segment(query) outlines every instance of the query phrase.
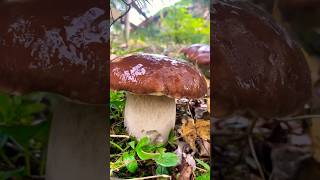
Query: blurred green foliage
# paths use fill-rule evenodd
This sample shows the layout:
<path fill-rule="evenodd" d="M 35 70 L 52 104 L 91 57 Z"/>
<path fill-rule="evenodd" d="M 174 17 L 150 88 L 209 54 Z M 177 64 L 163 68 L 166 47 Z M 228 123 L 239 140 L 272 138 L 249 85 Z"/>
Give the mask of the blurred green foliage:
<path fill-rule="evenodd" d="M 210 31 L 210 27 L 208 22 L 202 18 L 196 18 L 191 15 L 193 14 L 188 13 L 187 9 L 183 7 L 178 7 L 180 8 L 170 8 L 168 9 L 168 13 L 162 22 L 162 28 L 163 28 L 161 33 L 164 38 L 168 40 L 172 40 L 177 43 L 182 44 L 182 43 L 186 44 L 191 43 L 209 43 Z"/>
<path fill-rule="evenodd" d="M 169 42 L 173 42 L 177 44 L 182 44 L 205 43 L 209 43 L 210 38 L 210 22 L 202 17 L 197 17 L 189 12 L 188 9 L 192 4 L 192 0 L 184 0 L 186 1 L 181 1 L 173 6 L 168 7 L 163 9 L 158 13 L 153 16 L 157 17 L 158 15 L 160 19 L 150 23 L 147 27 L 139 28 L 132 33 L 132 38 L 141 40 L 146 41 L 154 42 L 155 41 L 160 44 Z M 203 1 L 204 5 L 209 2 Z"/>
<path fill-rule="evenodd" d="M 4 94 L 0 94 L 0 124 L 12 126 L 13 125 L 29 125 L 32 123 L 34 115 L 44 110 L 45 109 L 45 105 L 41 103 L 35 102 L 33 102 L 30 100 L 21 96 L 11 96 Z"/>
<path fill-rule="evenodd" d="M 123 116 L 123 111 L 125 104 L 125 99 L 124 92 L 118 91 L 114 91 L 110 90 L 110 119 L 114 120 L 118 120 L 122 118 Z"/>
<path fill-rule="evenodd" d="M 33 171 L 32 166 L 37 165 L 37 175 L 44 175 L 45 149 L 47 145 L 49 128 L 50 124 L 47 118 L 42 115 L 47 106 L 31 97 L 25 96 L 14 96 L 0 93 L 0 179 L 9 179 L 14 177 L 16 179 L 23 179 L 27 176 L 31 176 Z M 38 154 L 41 158 L 36 158 L 34 154 Z"/>

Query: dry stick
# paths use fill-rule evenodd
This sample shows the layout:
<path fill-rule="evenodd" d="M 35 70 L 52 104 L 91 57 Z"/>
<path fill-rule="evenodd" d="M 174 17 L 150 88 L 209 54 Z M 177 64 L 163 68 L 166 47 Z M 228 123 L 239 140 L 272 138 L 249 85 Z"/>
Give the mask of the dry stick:
<path fill-rule="evenodd" d="M 266 180 L 264 174 L 264 173 L 257 157 L 253 143 L 252 136 L 253 135 L 249 135 L 248 139 L 250 148 L 251 150 L 252 156 L 253 156 L 257 166 L 260 174 L 263 180 Z"/>
<path fill-rule="evenodd" d="M 273 169 L 270 175 L 268 180 L 272 180 L 274 175 L 274 172 Z"/>
<path fill-rule="evenodd" d="M 131 137 L 127 135 L 110 135 L 111 138 L 125 138 L 129 139 Z"/>
<path fill-rule="evenodd" d="M 275 120 L 284 121 L 289 121 L 300 120 L 305 119 L 316 118 L 320 118 L 320 115 L 303 115 L 299 116 L 291 117 L 282 118 L 278 118 Z"/>
<path fill-rule="evenodd" d="M 111 180 L 142 180 L 151 179 L 162 178 L 166 178 L 171 180 L 172 179 L 171 176 L 165 175 L 158 175 L 154 176 L 151 176 L 138 178 L 126 179 L 116 178 L 112 178 L 111 176 Z"/>
<path fill-rule="evenodd" d="M 257 119 L 254 119 L 248 130 L 248 140 L 250 149 L 253 157 L 255 161 L 258 168 L 259 173 L 263 180 L 266 180 L 260 163 L 257 157 L 253 142 L 252 135 L 252 133 L 257 121 Z"/>
<path fill-rule="evenodd" d="M 196 166 L 195 168 L 199 170 L 199 171 L 206 172 L 207 172 L 207 170 Z"/>
<path fill-rule="evenodd" d="M 128 13 L 131 8 L 131 3 L 128 3 L 125 1 L 122 2 L 125 3 L 128 8 L 127 10 L 126 8 L 126 12 L 125 10 L 124 14 L 121 15 L 117 18 L 112 21 L 114 22 L 111 22 L 110 27 L 117 21 L 123 17 Z"/>
<path fill-rule="evenodd" d="M 171 180 L 171 176 L 165 175 L 158 175 L 154 176 L 148 176 L 148 177 L 134 178 L 129 180 L 142 180 L 149 179 L 162 178 L 166 178 Z"/>
<path fill-rule="evenodd" d="M 190 104 L 190 100 L 188 100 L 188 105 L 187 103 L 188 107 L 188 110 L 192 119 L 194 119 L 194 118 L 191 111 Z"/>

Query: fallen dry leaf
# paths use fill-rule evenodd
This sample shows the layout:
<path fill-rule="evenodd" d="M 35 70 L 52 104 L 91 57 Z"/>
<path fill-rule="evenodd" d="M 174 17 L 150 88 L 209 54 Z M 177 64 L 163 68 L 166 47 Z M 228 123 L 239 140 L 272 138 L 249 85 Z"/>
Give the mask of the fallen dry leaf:
<path fill-rule="evenodd" d="M 210 144 L 208 141 L 200 140 L 199 147 L 200 145 L 200 157 L 210 157 L 210 147 L 211 149 Z"/>
<path fill-rule="evenodd" d="M 197 138 L 199 138 L 206 141 L 210 140 L 210 121 L 208 120 L 198 120 L 194 121 L 194 120 L 190 118 L 185 121 L 184 121 L 180 130 L 182 136 L 185 142 L 189 144 L 191 148 L 195 151 L 196 149 L 196 143 Z"/>
<path fill-rule="evenodd" d="M 188 143 L 193 150 L 196 150 L 196 146 L 195 143 L 197 136 L 196 130 L 194 122 L 194 120 L 190 118 L 183 122 L 183 123 L 180 131 L 183 138 L 186 143 Z"/>
<path fill-rule="evenodd" d="M 192 166 L 190 166 L 184 159 L 183 162 L 180 167 L 181 168 L 179 178 L 178 176 L 178 180 L 189 180 L 194 179 L 193 174 L 193 170 Z"/>
<path fill-rule="evenodd" d="M 195 125 L 196 130 L 198 137 L 199 137 L 204 140 L 210 140 L 210 121 L 206 120 L 196 120 Z"/>

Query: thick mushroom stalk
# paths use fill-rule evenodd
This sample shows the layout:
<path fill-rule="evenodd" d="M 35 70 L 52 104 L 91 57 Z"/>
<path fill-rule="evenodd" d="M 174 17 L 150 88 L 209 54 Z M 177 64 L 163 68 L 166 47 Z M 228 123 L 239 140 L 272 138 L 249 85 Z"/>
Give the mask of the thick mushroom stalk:
<path fill-rule="evenodd" d="M 175 126 L 175 117 L 176 113 L 175 98 L 187 97 L 192 98 L 199 98 L 204 96 L 207 91 L 207 85 L 204 77 L 197 69 L 184 62 L 173 59 L 166 56 L 141 53 L 117 58 L 110 63 L 110 81 L 111 89 L 116 90 L 123 90 L 128 92 L 125 110 L 125 124 L 129 133 L 139 139 L 144 136 L 148 136 L 153 140 L 157 142 L 166 142 L 170 131 Z"/>
<path fill-rule="evenodd" d="M 107 114 L 105 105 L 93 105 L 79 104 L 61 99 L 54 109 L 53 118 L 51 126 L 49 141 L 46 171 L 46 180 L 70 180 L 74 179 L 78 180 L 101 179 L 106 179 L 107 175 L 107 168 L 106 164 L 107 160 L 108 148 L 106 144 L 107 140 L 106 119 Z"/>
<path fill-rule="evenodd" d="M 176 108 L 175 99 L 165 96 L 139 95 L 128 93 L 126 95 L 126 103 L 124 115 L 125 126 L 127 127 L 129 134 L 139 139 L 145 136 L 149 136 L 149 137 L 157 142 L 166 142 L 171 129 L 173 129 L 175 125 L 176 115 Z"/>

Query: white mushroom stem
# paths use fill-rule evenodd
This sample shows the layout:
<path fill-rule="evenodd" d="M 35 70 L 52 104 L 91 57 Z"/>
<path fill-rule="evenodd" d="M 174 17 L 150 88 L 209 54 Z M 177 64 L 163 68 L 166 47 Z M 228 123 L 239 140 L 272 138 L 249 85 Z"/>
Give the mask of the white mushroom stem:
<path fill-rule="evenodd" d="M 100 180 L 107 179 L 107 163 L 109 146 L 107 147 L 108 138 L 107 137 L 107 111 L 106 106 L 100 106 L 86 105 L 63 101 L 57 105 L 57 106 L 54 110 L 53 119 L 51 125 L 46 170 L 46 180 Z"/>
<path fill-rule="evenodd" d="M 139 95 L 127 93 L 126 98 L 126 103 L 124 117 L 125 125 L 129 134 L 139 139 L 145 136 L 149 136 L 153 140 L 157 142 L 167 142 L 168 137 L 171 130 L 175 127 L 176 112 L 176 108 L 175 99 L 165 96 L 143 95 Z"/>

